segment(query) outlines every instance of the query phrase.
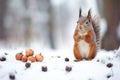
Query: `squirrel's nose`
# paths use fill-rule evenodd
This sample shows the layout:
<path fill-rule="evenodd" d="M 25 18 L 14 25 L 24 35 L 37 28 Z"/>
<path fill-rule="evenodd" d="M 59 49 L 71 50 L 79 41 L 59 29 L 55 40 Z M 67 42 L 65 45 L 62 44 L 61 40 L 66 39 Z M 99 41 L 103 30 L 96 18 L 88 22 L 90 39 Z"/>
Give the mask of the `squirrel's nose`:
<path fill-rule="evenodd" d="M 78 27 L 81 29 L 82 29 L 82 26 Z"/>

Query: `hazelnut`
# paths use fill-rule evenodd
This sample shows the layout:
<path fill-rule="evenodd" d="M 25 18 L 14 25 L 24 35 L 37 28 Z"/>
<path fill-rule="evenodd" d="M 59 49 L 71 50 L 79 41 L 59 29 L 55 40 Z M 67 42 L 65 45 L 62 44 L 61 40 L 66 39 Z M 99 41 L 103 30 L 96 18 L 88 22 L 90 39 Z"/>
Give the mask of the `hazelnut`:
<path fill-rule="evenodd" d="M 66 66 L 65 70 L 68 72 L 70 72 L 72 69 L 72 67 Z"/>
<path fill-rule="evenodd" d="M 28 68 L 31 66 L 31 63 L 27 62 L 26 64 L 25 62 L 25 67 Z"/>
<path fill-rule="evenodd" d="M 42 66 L 41 69 L 43 72 L 47 72 L 48 68 L 47 70 L 47 66 Z"/>
<path fill-rule="evenodd" d="M 69 62 L 69 58 L 66 57 L 65 60 L 67 62 Z"/>
<path fill-rule="evenodd" d="M 17 53 L 15 57 L 16 57 L 16 60 L 21 60 L 23 55 L 22 53 Z"/>
<path fill-rule="evenodd" d="M 22 59 L 23 62 L 27 62 L 27 56 L 23 56 Z"/>
<path fill-rule="evenodd" d="M 25 53 L 27 57 L 29 56 L 33 56 L 34 52 L 32 49 L 27 49 Z"/>
<path fill-rule="evenodd" d="M 110 68 L 114 65 L 112 63 L 108 63 L 106 66 L 109 68 Z"/>
<path fill-rule="evenodd" d="M 28 59 L 29 61 L 34 62 L 36 61 L 36 58 L 32 56 L 29 56 Z"/>
<path fill-rule="evenodd" d="M 15 75 L 11 73 L 9 75 L 10 80 L 15 80 Z"/>
<path fill-rule="evenodd" d="M 35 57 L 37 61 L 42 62 L 44 58 L 42 55 L 43 54 L 37 54 Z"/>
<path fill-rule="evenodd" d="M 0 61 L 6 61 L 6 57 L 2 56 L 4 57 L 0 57 Z"/>
<path fill-rule="evenodd" d="M 107 75 L 107 78 L 110 78 L 111 76 L 112 75 Z"/>

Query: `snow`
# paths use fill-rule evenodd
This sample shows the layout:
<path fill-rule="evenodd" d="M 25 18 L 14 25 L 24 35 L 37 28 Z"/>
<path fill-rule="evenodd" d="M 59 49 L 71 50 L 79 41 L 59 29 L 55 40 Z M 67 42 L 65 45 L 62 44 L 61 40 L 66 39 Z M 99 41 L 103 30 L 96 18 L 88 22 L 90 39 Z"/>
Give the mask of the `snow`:
<path fill-rule="evenodd" d="M 43 62 L 35 62 L 30 64 L 32 65 L 28 68 L 25 67 L 25 63 L 17 60 L 15 58 L 15 54 L 19 52 L 23 52 L 23 54 L 25 53 L 25 49 L 23 48 L 19 49 L 1 49 L 0 52 L 0 57 L 4 56 L 5 58 L 6 56 L 6 61 L 0 61 L 0 80 L 11 80 L 13 79 L 9 79 L 9 74 L 14 74 L 15 76 L 15 80 L 41 80 L 39 79 L 46 80 L 83 80 L 119 80 L 120 78 L 120 57 L 120 48 L 117 50 L 111 51 L 101 50 L 99 51 L 94 59 L 90 61 L 85 60 L 78 62 L 74 62 L 74 58 L 75 59 L 73 54 L 71 51 L 63 50 L 46 50 L 42 52 L 41 51 L 37 49 L 32 49 L 35 51 L 35 55 L 36 54 L 40 52 L 41 52 L 44 57 L 44 58 Z M 42 66 L 47 66 L 47 72 L 43 72 L 41 69 Z M 68 72 L 65 70 L 66 66 L 71 67 L 72 67 L 72 70 L 69 72 Z M 110 63 L 114 65 L 110 68 L 106 65 Z M 67 62 L 66 63 L 65 58 L 69 58 L 69 61 Z M 110 78 L 107 78 L 108 77 Z"/>

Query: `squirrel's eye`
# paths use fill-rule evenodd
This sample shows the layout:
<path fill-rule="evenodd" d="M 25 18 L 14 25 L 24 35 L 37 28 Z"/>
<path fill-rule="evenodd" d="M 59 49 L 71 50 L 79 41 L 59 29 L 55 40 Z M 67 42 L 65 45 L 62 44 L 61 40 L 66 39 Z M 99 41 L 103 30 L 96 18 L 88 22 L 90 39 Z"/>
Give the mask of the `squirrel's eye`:
<path fill-rule="evenodd" d="M 90 20 L 88 20 L 87 19 L 86 24 L 89 24 Z"/>

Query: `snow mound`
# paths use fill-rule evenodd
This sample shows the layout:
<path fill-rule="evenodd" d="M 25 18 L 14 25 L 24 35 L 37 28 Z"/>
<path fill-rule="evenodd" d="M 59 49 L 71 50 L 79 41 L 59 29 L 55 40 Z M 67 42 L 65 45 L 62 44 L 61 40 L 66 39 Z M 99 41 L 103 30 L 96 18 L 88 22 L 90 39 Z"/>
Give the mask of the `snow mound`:
<path fill-rule="evenodd" d="M 1 49 L 0 58 L 0 80 L 120 80 L 120 48 L 117 50 L 109 51 L 101 50 L 98 52 L 96 56 L 93 60 L 89 61 L 84 60 L 79 62 L 74 62 L 74 56 L 72 52 L 63 50 L 55 51 L 50 50 L 44 51 L 42 53 L 44 57 L 44 58 L 43 62 L 39 62 L 29 63 L 32 65 L 27 68 L 26 67 L 25 65 L 26 63 L 19 61 L 15 59 L 15 55 L 18 51 L 19 52 L 23 51 L 24 54 L 24 49 L 16 50 L 11 50 Z M 41 51 L 33 49 L 37 52 L 34 53 L 37 53 Z M 43 70 L 43 67 L 47 67 L 45 68 Z"/>

